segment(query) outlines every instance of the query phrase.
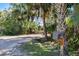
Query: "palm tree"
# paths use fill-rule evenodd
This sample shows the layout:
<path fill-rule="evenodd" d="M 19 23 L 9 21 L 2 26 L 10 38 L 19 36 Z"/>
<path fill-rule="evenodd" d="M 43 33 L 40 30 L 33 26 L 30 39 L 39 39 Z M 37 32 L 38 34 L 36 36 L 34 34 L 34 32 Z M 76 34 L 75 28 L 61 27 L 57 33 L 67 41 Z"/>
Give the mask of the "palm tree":
<path fill-rule="evenodd" d="M 61 3 L 60 4 L 56 4 L 57 10 L 57 14 L 58 18 L 57 23 L 57 32 L 59 33 L 58 38 L 59 39 L 61 44 L 60 49 L 60 55 L 66 55 L 67 54 L 66 49 L 67 49 L 66 46 L 67 48 L 67 43 L 65 35 L 66 27 L 64 21 L 66 16 L 67 8 L 67 4 Z"/>

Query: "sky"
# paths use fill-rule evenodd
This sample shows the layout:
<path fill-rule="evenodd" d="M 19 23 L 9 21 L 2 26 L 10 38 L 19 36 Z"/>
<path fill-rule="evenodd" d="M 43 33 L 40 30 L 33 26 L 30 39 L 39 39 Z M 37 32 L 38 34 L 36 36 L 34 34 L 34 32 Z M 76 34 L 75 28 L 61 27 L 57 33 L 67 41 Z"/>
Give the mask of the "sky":
<path fill-rule="evenodd" d="M 0 10 L 4 10 L 9 8 L 10 6 L 10 4 L 8 3 L 0 3 Z"/>

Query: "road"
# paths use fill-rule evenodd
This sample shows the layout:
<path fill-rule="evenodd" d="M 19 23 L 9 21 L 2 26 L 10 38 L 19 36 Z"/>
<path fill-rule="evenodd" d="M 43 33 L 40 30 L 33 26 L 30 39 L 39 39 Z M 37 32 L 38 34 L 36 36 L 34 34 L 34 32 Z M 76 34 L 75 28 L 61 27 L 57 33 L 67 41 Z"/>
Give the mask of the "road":
<path fill-rule="evenodd" d="M 0 56 L 20 56 L 24 55 L 20 50 L 15 47 L 17 47 L 22 44 L 36 38 L 41 38 L 45 36 L 41 34 L 31 34 L 29 35 L 25 35 L 11 36 L 1 36 L 0 39 Z"/>

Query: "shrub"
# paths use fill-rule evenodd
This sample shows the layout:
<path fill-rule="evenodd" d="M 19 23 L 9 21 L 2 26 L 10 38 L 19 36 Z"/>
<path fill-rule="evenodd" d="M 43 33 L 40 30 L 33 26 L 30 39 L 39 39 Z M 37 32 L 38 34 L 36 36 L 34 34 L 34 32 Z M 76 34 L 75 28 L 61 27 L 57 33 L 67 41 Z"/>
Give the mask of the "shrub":
<path fill-rule="evenodd" d="M 79 45 L 79 36 L 78 38 L 79 34 L 77 30 L 77 32 L 75 32 L 76 34 L 74 38 L 74 29 L 78 30 L 77 29 L 76 26 L 78 26 L 78 24 L 76 25 L 74 25 L 75 23 L 71 17 L 67 17 L 69 18 L 66 18 L 66 22 L 67 28 L 66 33 L 68 41 L 68 50 L 70 55 L 72 55 L 77 54 L 73 52 L 76 51 L 79 49 L 78 47 Z M 76 21 L 76 20 L 75 19 L 75 21 Z"/>
<path fill-rule="evenodd" d="M 25 20 L 22 25 L 23 33 L 25 34 L 32 33 L 36 33 L 38 31 L 38 27 L 36 23 L 34 22 Z"/>
<path fill-rule="evenodd" d="M 16 21 L 15 19 L 7 19 L 9 20 L 5 20 L 2 25 L 4 27 L 3 34 L 8 35 L 14 35 L 18 34 L 20 30 L 19 25 Z"/>
<path fill-rule="evenodd" d="M 56 28 L 56 24 L 52 24 L 46 23 L 46 26 L 47 32 L 52 33 Z"/>

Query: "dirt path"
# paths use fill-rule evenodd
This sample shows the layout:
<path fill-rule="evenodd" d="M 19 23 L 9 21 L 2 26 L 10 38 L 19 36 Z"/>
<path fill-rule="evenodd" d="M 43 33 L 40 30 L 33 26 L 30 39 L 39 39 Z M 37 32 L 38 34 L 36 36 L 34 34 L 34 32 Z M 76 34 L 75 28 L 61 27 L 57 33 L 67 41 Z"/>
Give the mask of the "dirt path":
<path fill-rule="evenodd" d="M 44 35 L 38 34 L 32 34 L 30 35 L 26 35 L 12 36 L 1 36 L 0 39 L 0 56 L 5 56 L 3 55 L 8 56 L 6 55 L 15 56 L 20 56 L 24 55 L 17 47 L 22 44 L 31 40 L 35 38 L 39 38 L 44 37 Z"/>

